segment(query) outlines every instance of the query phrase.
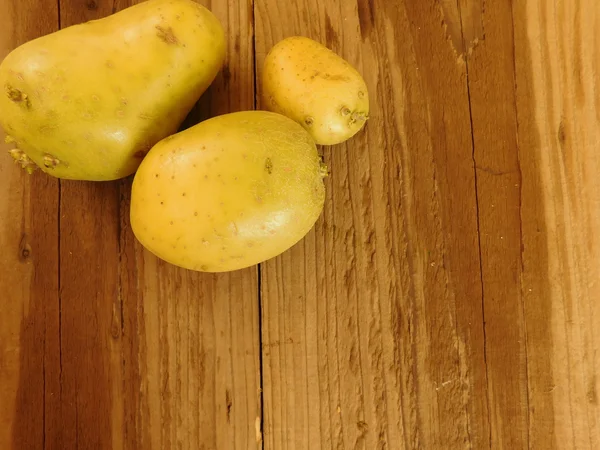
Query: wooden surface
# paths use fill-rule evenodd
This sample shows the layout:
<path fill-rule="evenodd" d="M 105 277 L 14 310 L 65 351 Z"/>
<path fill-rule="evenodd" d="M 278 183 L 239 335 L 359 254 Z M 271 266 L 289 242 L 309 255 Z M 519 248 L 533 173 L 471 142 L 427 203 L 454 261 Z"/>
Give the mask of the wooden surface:
<path fill-rule="evenodd" d="M 371 117 L 366 129 L 346 144 L 321 149 L 330 170 L 325 211 L 312 232 L 290 251 L 255 268 L 221 275 L 200 274 L 174 268 L 145 252 L 133 237 L 128 221 L 130 179 L 112 183 L 61 182 L 39 173 L 27 177 L 8 156 L 0 157 L 0 449 L 366 449 L 600 449 L 599 363 L 600 359 L 600 129 L 600 4 L 595 0 L 530 0 L 524 1 L 414 0 L 214 0 L 205 2 L 222 21 L 228 36 L 227 64 L 186 124 L 217 114 L 259 107 L 262 60 L 275 41 L 297 33 L 319 40 L 345 57 L 363 73 L 371 93 Z M 136 0 L 0 0 L 0 58 L 26 40 L 127 7 Z"/>

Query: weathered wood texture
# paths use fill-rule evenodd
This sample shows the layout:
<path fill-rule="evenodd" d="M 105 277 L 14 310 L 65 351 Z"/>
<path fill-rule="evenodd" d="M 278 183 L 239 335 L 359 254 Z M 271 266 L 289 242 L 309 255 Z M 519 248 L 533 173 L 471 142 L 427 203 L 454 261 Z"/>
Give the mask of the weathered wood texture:
<path fill-rule="evenodd" d="M 3 295 L 0 340 L 1 406 L 0 448 L 32 448 L 65 449 L 69 448 L 140 449 L 256 448 L 256 419 L 260 417 L 258 303 L 257 268 L 229 274 L 206 275 L 180 270 L 158 261 L 136 243 L 128 224 L 129 180 L 112 183 L 56 182 L 38 173 L 27 178 L 5 156 L 1 163 L 3 193 L 1 231 L 3 252 L 1 259 L 0 291 Z M 199 104 L 188 125 L 208 116 L 254 107 L 254 85 L 252 41 L 252 7 L 245 2 L 215 3 L 211 7 L 228 33 L 228 65 Z M 56 2 L 2 2 L 2 47 L 3 55 L 15 46 L 27 40 L 79 22 L 99 18 L 128 6 L 133 2 L 103 0 L 88 2 L 61 0 L 59 13 Z"/>
<path fill-rule="evenodd" d="M 26 176 L 5 156 L 0 164 L 0 448 L 13 449 L 366 449 L 600 449 L 600 408 L 598 400 L 600 301 L 600 242 L 594 234 L 600 225 L 600 91 L 600 4 L 596 0 L 514 1 L 439 0 L 213 1 L 209 5 L 228 31 L 228 63 L 186 124 L 213 115 L 260 106 L 261 67 L 267 52 L 279 39 L 297 34 L 313 37 L 341 54 L 364 74 L 371 96 L 371 117 L 365 131 L 343 145 L 321 149 L 330 170 L 325 211 L 310 235 L 289 251 L 257 268 L 222 275 L 203 275 L 174 268 L 143 251 L 127 224 L 130 180 L 104 184 L 59 182 L 39 174 Z M 131 4 L 131 0 L 61 1 L 0 0 L 0 58 L 20 43 L 65 26 L 106 15 Z"/>
<path fill-rule="evenodd" d="M 426 2 L 373 2 L 317 1 L 298 2 L 294 8 L 273 0 L 257 0 L 257 68 L 271 44 L 288 35 L 303 33 L 330 45 L 364 73 L 371 97 L 372 109 L 367 131 L 345 145 L 323 149 L 333 175 L 328 180 L 327 207 L 320 223 L 303 244 L 282 257 L 265 264 L 263 282 L 263 338 L 265 426 L 265 448 L 460 448 L 470 441 L 478 449 L 488 441 L 487 411 L 476 199 L 466 69 L 445 36 L 442 10 Z M 284 19 L 271 21 L 273 13 Z"/>
<path fill-rule="evenodd" d="M 600 166 L 598 147 L 600 140 L 600 45 L 600 3 L 590 0 L 545 2 L 540 1 L 517 4 L 513 12 L 516 61 L 516 95 L 518 150 L 522 180 L 521 202 L 522 256 L 521 290 L 527 349 L 527 391 L 529 403 L 528 434 L 530 448 L 559 448 L 594 449 L 600 447 L 600 409 L 597 384 L 600 371 L 600 336 L 596 333 L 600 326 L 600 244 L 596 236 L 600 223 L 600 183 L 597 176 Z"/>
<path fill-rule="evenodd" d="M 43 448 L 45 430 L 59 430 L 59 423 L 50 418 L 60 405 L 55 396 L 59 391 L 60 380 L 59 351 L 60 347 L 59 332 L 59 219 L 58 215 L 59 181 L 37 175 L 29 176 L 17 167 L 5 151 L 9 148 L 1 143 L 3 151 L 0 162 L 0 448 Z M 0 52 L 2 59 L 13 47 L 38 36 L 56 31 L 58 27 L 58 10 L 55 0 L 13 2 L 9 0 L 1 0 Z M 4 134 L 0 134 L 0 142 L 4 143 Z M 40 16 L 39 9 L 44 9 L 44 15 Z"/>

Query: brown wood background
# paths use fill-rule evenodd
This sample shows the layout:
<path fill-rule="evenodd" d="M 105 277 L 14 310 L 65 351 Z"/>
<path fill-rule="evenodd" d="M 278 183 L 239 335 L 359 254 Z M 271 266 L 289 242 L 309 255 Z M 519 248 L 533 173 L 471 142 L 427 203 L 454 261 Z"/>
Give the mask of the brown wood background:
<path fill-rule="evenodd" d="M 600 449 L 599 373 L 600 369 L 600 55 L 600 3 L 596 0 L 203 0 L 220 19 L 228 34 L 227 64 L 188 122 L 218 114 L 259 107 L 262 60 L 275 41 L 297 33 L 319 40 L 345 57 L 363 73 L 371 91 L 371 118 L 365 131 L 344 145 L 322 149 L 331 170 L 325 211 L 313 231 L 289 252 L 256 268 L 220 275 L 194 273 L 169 266 L 144 251 L 134 239 L 128 221 L 130 179 L 112 183 L 60 182 L 39 173 L 28 177 L 6 156 L 0 158 L 0 449 L 264 449 L 579 449 Z M 0 0 L 0 58 L 22 42 L 73 24 L 110 14 L 138 0 Z"/>

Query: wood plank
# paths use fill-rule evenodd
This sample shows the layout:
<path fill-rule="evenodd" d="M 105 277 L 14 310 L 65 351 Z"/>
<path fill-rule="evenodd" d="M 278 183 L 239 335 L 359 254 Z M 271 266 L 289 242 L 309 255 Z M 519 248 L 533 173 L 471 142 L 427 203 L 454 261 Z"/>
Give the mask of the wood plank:
<path fill-rule="evenodd" d="M 559 448 L 600 449 L 600 408 L 598 402 L 598 374 L 600 370 L 600 338 L 596 332 L 600 327 L 600 245 L 596 232 L 600 224 L 600 183 L 597 176 L 600 166 L 598 143 L 600 139 L 600 38 L 600 4 L 593 0 L 547 2 L 536 0 L 524 3 L 516 2 L 513 9 L 515 43 L 517 108 L 519 155 L 522 175 L 521 200 L 522 236 L 522 288 L 527 346 L 530 448 Z"/>
<path fill-rule="evenodd" d="M 342 448 L 489 448 L 489 439 L 476 198 L 465 62 L 453 48 L 451 33 L 461 23 L 446 24 L 443 17 L 459 17 L 456 3 L 363 1 L 357 3 L 340 1 L 283 3 L 272 0 L 256 0 L 256 47 L 259 78 L 264 55 L 276 41 L 293 34 L 307 35 L 331 47 L 355 65 L 365 76 L 372 100 L 371 117 L 366 131 L 345 145 L 322 149 L 332 173 L 327 182 L 327 200 L 324 213 L 313 232 L 290 251 L 263 266 L 262 295 L 265 428 L 266 449 Z"/>
<path fill-rule="evenodd" d="M 124 201 L 121 208 L 123 265 L 122 270 L 124 298 L 131 298 L 131 304 L 125 306 L 124 320 L 139 327 L 139 337 L 130 350 L 138 363 L 131 367 L 130 405 L 126 410 L 134 421 L 124 424 L 133 437 L 126 448 L 161 449 L 165 448 L 198 449 L 257 449 L 257 420 L 260 427 L 260 370 L 258 304 L 258 277 L 256 268 L 217 275 L 194 273 L 165 264 L 141 249 L 130 232 L 128 221 L 129 185 L 123 192 Z M 253 108 L 254 94 L 251 7 L 247 2 L 214 2 L 201 2 L 213 11 L 225 28 L 228 44 L 226 66 L 186 122 L 187 127 L 209 116 Z"/>
<path fill-rule="evenodd" d="M 477 189 L 482 269 L 483 297 L 486 344 L 486 362 L 489 391 L 490 439 L 493 448 L 529 449 L 526 335 L 521 286 L 522 265 L 521 256 L 521 188 L 522 184 L 517 137 L 517 118 L 515 94 L 514 45 L 511 4 L 507 2 L 489 2 L 484 11 L 482 2 L 473 1 L 463 4 L 461 11 L 462 27 L 466 52 L 477 181 Z"/>
<path fill-rule="evenodd" d="M 0 309 L 0 448 L 43 448 L 46 437 L 45 431 L 57 424 L 51 420 L 57 404 L 54 394 L 58 392 L 58 371 L 49 371 L 51 367 L 57 368 L 58 346 L 58 263 L 58 182 L 39 173 L 29 176 L 16 165 L 6 153 L 10 146 L 4 144 L 4 132 L 0 132 Z M 58 28 L 58 12 L 55 0 L 24 0 L 19 2 L 0 0 L 0 61 L 17 45 L 54 31 Z"/>
<path fill-rule="evenodd" d="M 2 247 L 15 250 L 1 254 L 1 292 L 8 293 L 10 309 L 1 317 L 1 438 L 2 448 L 74 448 L 151 449 L 174 448 L 255 448 L 260 421 L 259 380 L 258 284 L 256 268 L 230 274 L 206 275 L 180 270 L 156 260 L 137 244 L 128 225 L 130 179 L 112 183 L 61 182 L 60 197 L 58 180 L 39 174 L 27 179 L 5 157 L 0 164 L 2 188 L 11 193 L 2 204 Z M 241 109 L 252 109 L 254 102 L 251 10 L 247 3 L 215 3 L 212 8 L 228 32 L 229 47 L 228 66 L 187 122 L 189 126 L 204 117 Z M 58 3 L 43 5 L 3 0 L 2 11 L 10 11 L 11 20 L 2 29 L 2 49 L 4 53 L 20 42 L 55 30 L 58 22 Z M 62 27 L 105 16 L 132 3 L 105 1 L 80 2 L 64 0 L 59 4 Z"/>
<path fill-rule="evenodd" d="M 61 429 L 51 430 L 59 435 L 57 448 L 125 448 L 122 432 L 124 417 L 122 403 L 124 369 L 135 361 L 124 361 L 122 355 L 128 342 L 122 322 L 124 305 L 127 300 L 123 298 L 119 284 L 120 247 L 120 195 L 119 182 L 99 183 L 61 181 L 60 218 L 60 241 L 61 355 Z M 109 15 L 113 12 L 113 1 L 80 2 L 61 0 L 60 5 L 60 22 L 62 28 Z M 137 334 L 137 329 L 126 330 Z"/>
<path fill-rule="evenodd" d="M 63 322 L 63 395 L 79 406 L 62 415 L 69 434 L 63 444 L 73 449 L 76 442 L 96 448 L 192 449 L 203 448 L 254 448 L 256 438 L 255 423 L 260 414 L 258 401 L 259 379 L 257 284 L 256 269 L 214 276 L 185 271 L 161 262 L 140 247 L 131 233 L 128 218 L 130 180 L 108 184 L 62 183 L 61 210 L 61 251 Z M 248 4 L 215 2 L 212 8 L 227 30 L 229 44 L 228 65 L 198 109 L 200 115 L 214 115 L 237 109 L 251 109 L 253 105 L 253 60 L 250 53 L 251 31 Z M 85 4 L 63 0 L 61 4 L 62 24 L 66 25 L 103 16 L 128 6 L 130 2 L 97 1 Z M 191 124 L 203 117 L 197 115 L 186 123 Z M 89 205 L 82 215 L 80 205 Z"/>

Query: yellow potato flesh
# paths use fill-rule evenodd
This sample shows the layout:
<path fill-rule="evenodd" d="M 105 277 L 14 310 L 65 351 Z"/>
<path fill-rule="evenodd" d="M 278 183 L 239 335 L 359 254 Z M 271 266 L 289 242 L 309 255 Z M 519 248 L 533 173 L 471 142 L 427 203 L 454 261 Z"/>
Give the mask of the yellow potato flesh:
<path fill-rule="evenodd" d="M 228 114 L 210 119 L 160 142 L 149 152 L 136 173 L 132 189 L 131 208 L 131 226 L 138 240 L 155 255 L 172 264 L 197 271 L 220 272 L 248 267 L 278 255 L 294 245 L 308 233 L 321 213 L 324 202 L 324 170 L 314 142 L 308 133 L 299 125 L 286 117 L 266 111 L 249 111 Z"/>
<path fill-rule="evenodd" d="M 331 145 L 343 142 L 355 135 L 365 125 L 369 112 L 369 102 L 367 88 L 362 76 L 344 59 L 316 41 L 303 37 L 291 37 L 281 41 L 274 46 L 265 59 L 263 75 L 263 101 L 266 109 L 286 115 L 302 125 L 313 137 L 318 144 Z"/>
<path fill-rule="evenodd" d="M 0 124 L 19 149 L 11 153 L 28 168 L 38 165 L 46 172 L 60 178 L 91 180 L 106 180 L 122 178 L 134 172 L 145 154 L 156 142 L 175 132 L 195 103 L 213 80 L 223 64 L 225 49 L 224 32 L 219 22 L 209 10 L 190 0 L 151 0 L 133 6 L 106 18 L 70 27 L 26 43 L 9 54 L 0 66 Z"/>

